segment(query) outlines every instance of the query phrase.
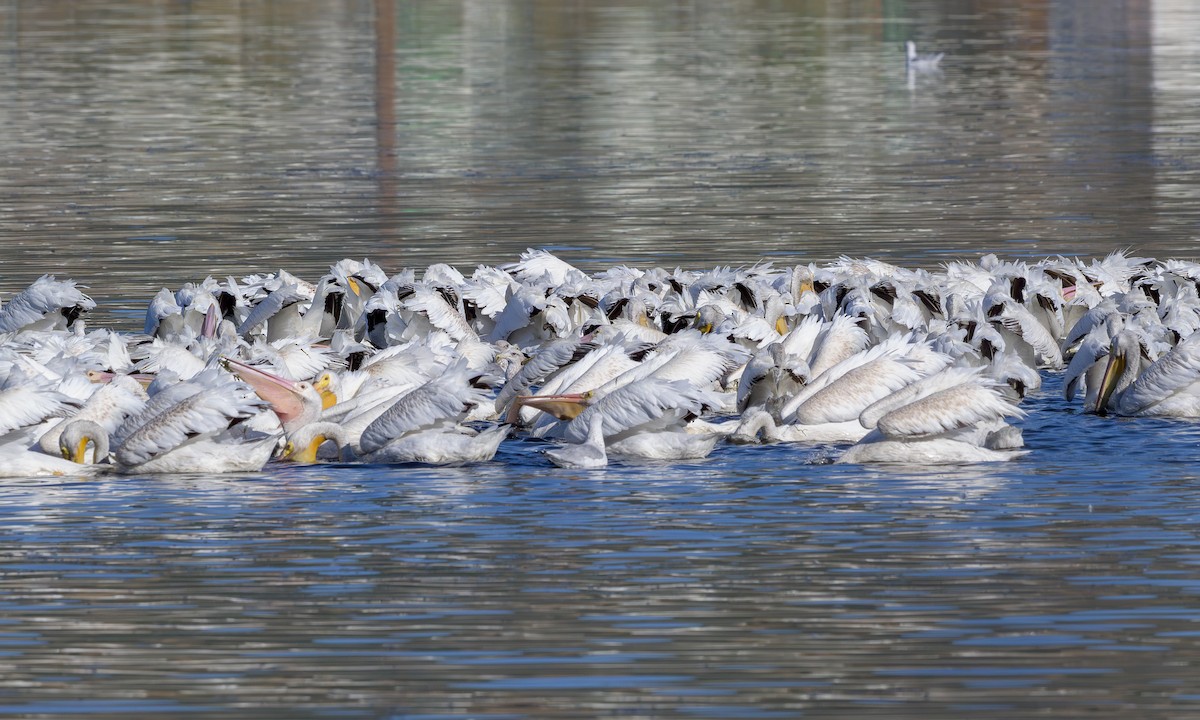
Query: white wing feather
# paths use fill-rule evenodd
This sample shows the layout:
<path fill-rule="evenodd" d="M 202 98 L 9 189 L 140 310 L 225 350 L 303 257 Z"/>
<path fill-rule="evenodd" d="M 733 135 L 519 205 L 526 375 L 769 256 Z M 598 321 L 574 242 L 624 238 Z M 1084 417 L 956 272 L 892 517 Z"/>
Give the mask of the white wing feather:
<path fill-rule="evenodd" d="M 883 356 L 848 371 L 836 380 L 815 393 L 800 405 L 794 413 L 795 422 L 804 425 L 812 425 L 856 420 L 864 409 L 882 398 L 919 379 L 920 375 L 902 360 L 887 356 Z"/>
<path fill-rule="evenodd" d="M 311 294 L 304 294 L 296 285 L 287 284 L 273 291 L 257 304 L 237 329 L 238 335 L 244 335 L 255 330 L 280 312 L 283 308 L 295 303 L 313 299 Z"/>
<path fill-rule="evenodd" d="M 877 429 L 883 435 L 890 438 L 901 438 L 929 436 L 976 425 L 982 422 L 1010 417 L 1021 417 L 1025 414 L 993 389 L 971 381 L 936 392 L 885 414 L 878 421 Z"/>
<path fill-rule="evenodd" d="M 25 427 L 37 424 L 48 418 L 64 416 L 76 409 L 70 398 L 59 392 L 28 385 L 14 385 L 0 391 L 0 435 Z"/>
<path fill-rule="evenodd" d="M 446 374 L 434 379 L 397 399 L 387 410 L 363 430 L 360 442 L 363 451 L 369 453 L 376 451 L 391 441 L 407 434 L 449 422 L 458 422 L 465 418 L 473 407 L 491 400 L 487 392 L 470 386 L 466 381 L 462 371 L 448 370 Z"/>
<path fill-rule="evenodd" d="M 866 429 L 875 429 L 880 418 L 887 413 L 928 396 L 936 392 L 968 382 L 977 381 L 983 368 L 975 367 L 951 367 L 910 384 L 888 395 L 865 408 L 859 416 L 859 421 Z"/>
<path fill-rule="evenodd" d="M 181 401 L 164 409 L 149 421 L 127 436 L 116 451 L 116 462 L 127 467 L 136 467 L 178 447 L 194 436 L 217 432 L 227 429 L 234 420 L 252 417 L 261 411 L 265 404 L 249 388 L 238 382 L 228 381 L 219 385 L 203 388 Z"/>
<path fill-rule="evenodd" d="M 44 275 L 12 298 L 0 313 L 0 332 L 13 332 L 39 320 L 47 313 L 61 309 L 78 306 L 85 310 L 92 310 L 96 303 L 77 289 L 74 281 L 57 281 L 53 276 Z"/>
<path fill-rule="evenodd" d="M 469 339 L 478 340 L 478 336 L 459 312 L 451 306 L 439 292 L 428 287 L 419 285 L 414 287 L 414 293 L 403 301 L 402 306 L 406 309 L 424 314 L 433 326 L 445 332 L 457 341 Z"/>
<path fill-rule="evenodd" d="M 1051 368 L 1058 369 L 1063 366 L 1063 357 L 1057 341 L 1041 323 L 1025 307 L 1009 303 L 1006 307 L 1000 321 L 1005 328 L 1019 336 L 1032 346 L 1042 364 Z"/>
<path fill-rule="evenodd" d="M 624 386 L 601 398 L 566 425 L 562 437 L 569 442 L 585 442 L 592 416 L 599 414 L 604 418 L 603 434 L 607 439 L 630 431 L 651 425 L 654 429 L 664 429 L 690 414 L 699 415 L 707 408 L 722 406 L 721 398 L 714 393 L 700 389 L 685 381 L 664 381 L 654 378 L 648 378 Z"/>

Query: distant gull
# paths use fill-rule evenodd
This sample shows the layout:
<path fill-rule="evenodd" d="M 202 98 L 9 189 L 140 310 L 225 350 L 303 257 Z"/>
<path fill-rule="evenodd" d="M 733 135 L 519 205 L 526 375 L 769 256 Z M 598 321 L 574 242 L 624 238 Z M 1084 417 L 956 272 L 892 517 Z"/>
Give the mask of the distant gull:
<path fill-rule="evenodd" d="M 933 72 L 939 70 L 940 62 L 945 54 L 941 52 L 934 54 L 918 54 L 915 42 L 911 41 L 906 41 L 906 62 L 908 70 L 914 72 Z"/>

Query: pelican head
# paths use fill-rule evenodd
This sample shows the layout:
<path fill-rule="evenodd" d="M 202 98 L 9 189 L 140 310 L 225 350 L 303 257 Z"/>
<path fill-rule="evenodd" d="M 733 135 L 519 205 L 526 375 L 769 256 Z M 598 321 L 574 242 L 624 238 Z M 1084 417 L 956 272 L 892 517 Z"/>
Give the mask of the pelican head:
<path fill-rule="evenodd" d="M 262 369 L 232 358 L 222 358 L 223 363 L 227 369 L 253 388 L 259 397 L 271 404 L 273 410 L 279 418 L 285 430 L 292 431 L 317 419 L 323 408 L 322 395 L 308 382 L 298 382 L 273 374 Z"/>
<path fill-rule="evenodd" d="M 338 402 L 338 397 L 336 392 L 333 387 L 336 381 L 334 374 L 330 371 L 326 371 L 320 374 L 313 383 L 313 388 L 320 394 L 322 401 L 322 408 L 327 409 Z"/>
<path fill-rule="evenodd" d="M 328 422 L 315 422 L 304 426 L 292 433 L 281 454 L 279 459 L 306 464 L 318 463 L 317 455 L 319 448 L 327 441 L 333 442 L 339 449 L 345 447 L 347 438 L 345 430 L 339 424 Z"/>
<path fill-rule="evenodd" d="M 93 449 L 92 463 L 98 463 L 108 456 L 109 452 L 108 432 L 97 423 L 90 420 L 73 420 L 68 423 L 59 437 L 59 448 L 63 458 L 79 464 L 87 464 L 87 449 L 90 444 Z"/>
<path fill-rule="evenodd" d="M 1136 333 L 1123 329 L 1112 338 L 1108 362 L 1101 380 L 1099 390 L 1093 410 L 1097 415 L 1105 415 L 1114 394 L 1123 390 L 1131 384 L 1139 372 L 1142 349 L 1142 344 Z"/>

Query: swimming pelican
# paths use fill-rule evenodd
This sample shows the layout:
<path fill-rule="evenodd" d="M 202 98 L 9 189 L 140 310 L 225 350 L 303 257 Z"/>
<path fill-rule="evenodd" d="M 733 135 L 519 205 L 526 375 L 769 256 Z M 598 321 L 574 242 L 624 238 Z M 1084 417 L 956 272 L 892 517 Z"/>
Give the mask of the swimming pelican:
<path fill-rule="evenodd" d="M 993 382 L 981 377 L 977 368 L 949 368 L 903 389 L 865 409 L 860 417 L 862 425 L 874 428 L 837 459 L 838 463 L 948 464 L 1005 461 L 1024 456 L 1019 433 L 1004 422 L 1007 417 L 1022 417 L 1024 413 L 997 391 Z"/>
<path fill-rule="evenodd" d="M 42 434 L 37 443 L 42 452 L 56 456 L 60 453 L 59 438 L 69 422 L 77 420 L 90 420 L 99 424 L 102 428 L 106 436 L 114 432 L 129 417 L 141 409 L 149 399 L 142 385 L 133 377 L 126 375 L 116 375 L 98 387 L 76 412 L 63 419 Z"/>
<path fill-rule="evenodd" d="M 359 442 L 362 461 L 382 463 L 419 463 L 445 465 L 487 461 L 493 457 L 509 429 L 506 424 L 479 431 L 461 424 L 476 406 L 490 403 L 490 395 L 483 390 L 472 386 L 465 362 L 459 362 L 439 376 L 400 397 L 362 431 Z"/>
<path fill-rule="evenodd" d="M 43 275 L 8 301 L 0 311 L 0 332 L 14 332 L 24 330 L 40 331 L 69 328 L 85 313 L 95 308 L 95 301 L 78 290 L 74 281 L 59 281 L 50 275 Z"/>
<path fill-rule="evenodd" d="M 8 478 L 60 476 L 90 476 L 109 469 L 105 466 L 76 463 L 59 455 L 46 454 L 37 449 L 32 434 L 18 431 L 0 436 L 0 477 Z"/>
<path fill-rule="evenodd" d="M 1101 415 L 1111 412 L 1125 416 L 1156 416 L 1189 418 L 1200 417 L 1200 334 L 1193 334 L 1172 348 L 1142 370 L 1142 343 L 1138 334 L 1127 327 L 1115 335 L 1111 344 L 1108 361 L 1093 410 Z"/>
<path fill-rule="evenodd" d="M 288 440 L 280 454 L 280 459 L 305 464 L 318 463 L 318 450 L 327 442 L 332 443 L 336 450 L 334 457 L 341 459 L 349 444 L 346 432 L 340 424 L 326 421 L 318 421 L 304 425 L 288 436 Z"/>
<path fill-rule="evenodd" d="M 266 405 L 249 387 L 216 370 L 207 370 L 194 378 L 159 390 L 140 410 L 129 417 L 110 438 L 105 428 L 90 419 L 74 420 L 66 425 L 59 438 L 59 446 L 64 457 L 84 464 L 87 446 L 94 446 L 94 458 L 107 458 L 111 443 L 116 470 L 123 474 L 160 473 L 211 473 L 252 472 L 261 470 L 275 450 L 280 436 L 256 430 L 250 420 L 264 411 Z"/>

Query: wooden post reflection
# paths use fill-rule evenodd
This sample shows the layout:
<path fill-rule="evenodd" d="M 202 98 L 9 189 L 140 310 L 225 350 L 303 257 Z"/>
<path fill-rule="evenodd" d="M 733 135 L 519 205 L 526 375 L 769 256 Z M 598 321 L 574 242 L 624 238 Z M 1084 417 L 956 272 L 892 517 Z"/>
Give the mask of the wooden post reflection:
<path fill-rule="evenodd" d="M 395 11 L 394 0 L 374 0 L 375 52 L 375 105 L 378 199 L 378 211 L 382 238 L 394 233 L 393 223 L 396 217 L 397 183 L 395 90 Z"/>

